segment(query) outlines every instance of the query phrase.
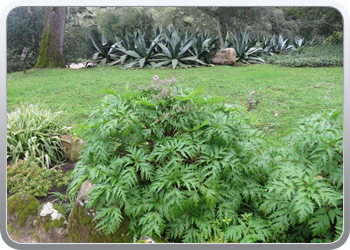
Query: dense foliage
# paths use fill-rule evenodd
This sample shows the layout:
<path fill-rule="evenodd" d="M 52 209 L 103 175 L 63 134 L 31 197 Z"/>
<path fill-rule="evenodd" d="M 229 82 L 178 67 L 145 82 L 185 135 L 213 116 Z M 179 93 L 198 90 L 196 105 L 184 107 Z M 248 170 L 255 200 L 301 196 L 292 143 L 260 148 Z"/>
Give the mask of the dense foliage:
<path fill-rule="evenodd" d="M 7 189 L 10 194 L 21 193 L 32 195 L 38 197 L 46 197 L 49 191 L 53 187 L 60 187 L 68 185 L 68 177 L 64 176 L 61 171 L 54 169 L 45 170 L 45 169 L 38 166 L 34 154 L 30 154 L 32 155 L 27 155 L 25 159 L 19 161 L 15 164 L 7 166 Z"/>
<path fill-rule="evenodd" d="M 317 114 L 300 120 L 299 125 L 286 139 L 290 146 L 286 148 L 273 150 L 272 154 L 274 157 L 271 163 L 273 170 L 265 187 L 266 192 L 263 197 L 263 202 L 260 207 L 268 217 L 276 240 L 280 242 L 334 242 L 342 235 L 343 221 L 343 137 L 342 108 L 326 116 Z"/>
<path fill-rule="evenodd" d="M 342 111 L 338 110 L 327 116 L 316 115 L 301 120 L 297 129 L 288 138 L 289 147 L 262 151 L 263 140 L 258 132 L 253 129 L 243 111 L 235 106 L 224 104 L 216 97 L 199 97 L 199 90 L 184 89 L 174 80 L 160 80 L 156 77 L 151 88 L 135 90 L 128 89 L 118 95 L 112 91 L 101 100 L 100 106 L 93 111 L 85 125 L 86 144 L 80 161 L 71 175 L 72 179 L 69 189 L 70 194 L 76 192 L 83 181 L 88 179 L 94 184 L 87 207 L 96 210 L 97 227 L 107 234 L 114 232 L 126 215 L 130 218 L 130 231 L 136 235 L 159 235 L 173 242 L 333 242 L 342 234 L 342 167 Z"/>
<path fill-rule="evenodd" d="M 69 133 L 70 129 L 69 127 L 64 126 L 64 120 L 61 111 L 52 112 L 43 105 L 23 105 L 15 111 L 14 111 L 7 114 L 7 159 L 11 160 L 12 163 L 16 163 L 19 159 L 23 159 L 27 153 L 27 155 L 35 154 L 36 159 L 43 167 L 48 169 L 51 164 L 62 162 L 65 158 L 65 152 L 61 142 L 61 136 Z"/>
<path fill-rule="evenodd" d="M 7 72 L 21 71 L 23 68 L 23 61 L 19 60 L 24 47 L 28 48 L 29 52 L 26 61 L 26 67 L 27 69 L 31 68 L 35 65 L 39 51 L 39 44 L 41 37 L 43 29 L 43 23 L 45 11 L 45 8 L 41 7 L 17 7 L 10 12 L 7 18 Z"/>
<path fill-rule="evenodd" d="M 201 98 L 197 96 L 198 91 L 186 90 L 173 85 L 172 81 L 155 81 L 151 88 L 135 91 L 128 90 L 120 94 L 111 94 L 102 99 L 101 105 L 91 115 L 86 124 L 86 144 L 81 160 L 75 168 L 73 184 L 80 184 L 86 177 L 96 185 L 91 191 L 88 207 L 96 207 L 97 213 L 96 219 L 100 221 L 98 225 L 106 233 L 112 233 L 120 224 L 123 216 L 129 216 L 131 220 L 130 230 L 139 235 L 166 234 L 170 240 L 188 242 L 203 242 L 210 236 L 221 231 L 215 222 L 228 218 L 239 218 L 237 211 L 248 200 L 256 201 L 256 195 L 263 182 L 264 168 L 255 164 L 256 146 L 260 141 L 259 133 L 250 127 L 246 117 L 236 107 L 220 103 L 215 97 Z"/>
<path fill-rule="evenodd" d="M 114 38 L 115 34 L 130 40 L 134 39 L 131 32 L 137 30 L 141 32 L 147 46 L 145 51 L 149 54 L 150 47 L 148 41 L 153 41 L 158 36 L 153 34 L 153 26 L 160 27 L 166 30 L 176 30 L 178 34 L 192 34 L 197 31 L 203 34 L 203 39 L 199 49 L 204 48 L 204 54 L 197 53 L 195 41 L 187 55 L 183 55 L 180 59 L 186 58 L 185 63 L 181 62 L 181 66 L 208 63 L 208 56 L 218 49 L 233 43 L 227 34 L 238 29 L 247 30 L 259 36 L 270 36 L 274 34 L 280 37 L 288 37 L 285 41 L 291 42 L 291 37 L 305 37 L 310 41 L 316 39 L 320 45 L 326 38 L 325 44 L 342 44 L 342 35 L 343 23 L 341 13 L 334 8 L 316 7 L 219 7 L 69 7 L 67 17 L 65 32 L 64 54 L 65 64 L 81 62 L 91 59 L 96 52 L 91 52 L 91 43 L 90 36 L 99 37 L 104 33 L 110 46 L 115 43 Z M 7 73 L 23 70 L 23 62 L 18 59 L 24 47 L 30 48 L 26 62 L 27 69 L 32 68 L 38 59 L 39 45 L 43 30 L 45 7 L 17 7 L 10 12 L 7 19 Z M 142 68 L 139 62 L 148 61 L 148 67 L 152 61 L 156 64 L 174 66 L 179 59 L 169 49 L 167 41 L 158 41 L 166 46 L 170 53 L 155 49 L 156 54 L 161 51 L 164 55 L 160 58 L 153 58 L 148 60 L 153 53 L 147 58 L 143 55 L 135 56 L 136 49 L 132 48 L 133 58 L 124 54 L 128 61 L 126 69 L 131 65 Z M 248 56 L 248 60 L 256 58 L 261 61 L 259 56 L 260 48 L 255 47 L 246 47 L 234 47 L 239 53 Z M 111 60 L 115 63 L 125 60 L 118 55 Z M 181 41 L 181 47 L 184 48 L 185 39 Z M 304 64 L 312 64 L 308 58 Z M 241 54 L 238 60 L 243 60 Z M 269 47 L 276 50 L 276 46 Z M 102 65 L 106 62 L 100 60 Z M 207 38 L 212 38 L 208 43 Z M 112 55 L 116 53 L 114 49 Z"/>
<path fill-rule="evenodd" d="M 313 47 L 303 47 L 303 48 L 290 51 L 288 54 L 282 54 L 271 56 L 263 56 L 267 63 L 275 64 L 283 66 L 298 67 L 322 67 L 339 66 L 343 66 L 343 45 L 320 45 Z"/>

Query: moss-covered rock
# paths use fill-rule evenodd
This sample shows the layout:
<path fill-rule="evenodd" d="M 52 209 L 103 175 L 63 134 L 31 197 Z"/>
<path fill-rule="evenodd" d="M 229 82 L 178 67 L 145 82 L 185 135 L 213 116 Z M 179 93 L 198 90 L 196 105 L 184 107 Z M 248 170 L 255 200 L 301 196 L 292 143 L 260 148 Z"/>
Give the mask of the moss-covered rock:
<path fill-rule="evenodd" d="M 79 138 L 73 138 L 71 142 L 71 149 L 69 155 L 69 161 L 71 162 L 75 162 L 79 161 L 79 160 L 81 153 L 82 148 L 85 143 L 84 141 Z"/>
<path fill-rule="evenodd" d="M 33 196 L 25 194 L 15 194 L 7 199 L 7 214 L 8 224 L 12 225 L 12 227 L 16 228 L 29 229 L 33 227 L 33 223 L 37 214 L 38 208 L 40 205 L 39 201 Z"/>
<path fill-rule="evenodd" d="M 115 233 L 109 235 L 105 235 L 101 230 L 96 229 L 97 222 L 92 220 L 95 218 L 93 212 L 86 210 L 85 205 L 81 206 L 77 201 L 71 212 L 70 218 L 68 224 L 68 231 L 71 238 L 71 242 L 76 243 L 132 243 L 133 239 L 133 235 L 130 233 L 128 228 L 129 224 L 129 220 L 125 215 L 122 223 L 119 228 Z"/>
<path fill-rule="evenodd" d="M 41 205 L 38 210 L 38 215 L 35 222 L 36 230 L 36 235 L 38 236 L 39 242 L 44 243 L 62 243 L 69 242 L 70 239 L 67 228 L 66 214 L 65 213 L 61 206 L 48 202 L 48 203 Z"/>

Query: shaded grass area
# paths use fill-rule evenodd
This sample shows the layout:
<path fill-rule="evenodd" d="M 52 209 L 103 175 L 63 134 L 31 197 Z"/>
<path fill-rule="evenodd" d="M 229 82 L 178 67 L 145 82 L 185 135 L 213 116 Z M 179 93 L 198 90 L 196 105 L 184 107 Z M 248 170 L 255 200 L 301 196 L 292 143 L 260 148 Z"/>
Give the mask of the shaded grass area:
<path fill-rule="evenodd" d="M 188 69 L 153 69 L 121 70 L 118 66 L 112 67 L 73 69 L 31 69 L 24 75 L 21 71 L 7 75 L 7 109 L 10 111 L 18 107 L 21 102 L 35 104 L 45 102 L 49 108 L 62 108 L 66 111 L 69 123 L 79 135 L 79 128 L 87 118 L 91 111 L 98 103 L 99 98 L 105 95 L 103 89 L 121 91 L 127 86 L 134 88 L 149 86 L 152 82 L 153 75 L 157 75 L 161 79 L 170 79 L 174 77 L 185 87 L 197 88 L 201 86 L 206 88 L 203 95 L 215 95 L 224 97 L 226 102 L 240 105 L 246 109 L 248 108 L 248 98 L 251 91 L 256 91 L 253 100 L 259 99 L 258 106 L 253 105 L 253 109 L 249 112 L 254 126 L 265 133 L 268 145 L 283 146 L 281 139 L 294 127 L 297 119 L 315 113 L 322 113 L 330 111 L 343 105 L 343 67 L 317 68 L 293 68 L 281 67 L 274 65 L 260 64 L 245 66 L 226 66 L 204 67 Z"/>

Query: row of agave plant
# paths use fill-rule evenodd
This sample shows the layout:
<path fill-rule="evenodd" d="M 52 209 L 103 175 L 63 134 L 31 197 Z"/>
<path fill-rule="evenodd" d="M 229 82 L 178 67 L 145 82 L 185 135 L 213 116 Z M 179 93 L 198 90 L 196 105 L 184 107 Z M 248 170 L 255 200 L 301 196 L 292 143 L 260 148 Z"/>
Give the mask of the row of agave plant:
<path fill-rule="evenodd" d="M 293 38 L 284 40 L 281 34 L 278 38 L 274 36 L 270 38 L 264 37 L 261 39 L 256 35 L 252 38 L 249 31 L 228 32 L 225 41 L 224 47 L 220 47 L 218 36 L 212 39 L 207 33 L 201 34 L 197 31 L 189 35 L 188 32 L 181 34 L 175 29 L 171 31 L 166 29 L 162 31 L 158 28 L 154 28 L 154 38 L 150 39 L 138 31 L 134 31 L 133 36 L 128 35 L 120 36 L 114 35 L 116 41 L 113 43 L 108 42 L 103 33 L 101 42 L 99 42 L 93 37 L 91 37 L 94 52 L 91 59 L 92 65 L 109 66 L 117 64 L 121 64 L 123 69 L 135 67 L 143 68 L 147 67 L 156 68 L 170 66 L 174 69 L 178 67 L 185 67 L 203 65 L 210 65 L 210 58 L 213 54 L 221 49 L 228 48 L 234 48 L 236 52 L 236 62 L 240 61 L 244 63 L 262 63 L 265 61 L 259 57 L 263 54 L 274 54 L 305 46 L 305 39 L 296 40 Z"/>

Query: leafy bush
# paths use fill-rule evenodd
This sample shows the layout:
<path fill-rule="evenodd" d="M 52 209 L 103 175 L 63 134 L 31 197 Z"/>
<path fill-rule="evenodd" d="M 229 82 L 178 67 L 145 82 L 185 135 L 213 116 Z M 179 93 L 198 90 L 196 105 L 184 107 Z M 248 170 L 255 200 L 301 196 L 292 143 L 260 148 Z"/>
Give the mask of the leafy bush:
<path fill-rule="evenodd" d="M 286 148 L 273 150 L 274 159 L 272 163 L 273 171 L 265 188 L 267 191 L 264 196 L 264 201 L 260 207 L 269 218 L 276 240 L 280 242 L 332 242 L 337 240 L 342 233 L 343 217 L 343 144 L 342 113 L 342 108 L 326 116 L 316 115 L 300 120 L 298 128 L 286 138 L 290 146 Z"/>
<path fill-rule="evenodd" d="M 327 46 L 323 45 L 319 46 L 304 48 L 301 50 L 294 50 L 290 51 L 287 55 L 282 54 L 270 56 L 263 56 L 267 63 L 279 65 L 283 66 L 296 67 L 322 67 L 339 66 L 343 66 L 343 46 Z"/>
<path fill-rule="evenodd" d="M 258 132 L 251 128 L 246 116 L 237 107 L 221 103 L 220 98 L 199 96 L 200 90 L 184 89 L 167 80 L 155 80 L 153 85 L 149 88 L 136 91 L 128 90 L 118 94 L 112 92 L 103 98 L 100 105 L 90 116 L 86 123 L 84 138 L 86 142 L 80 162 L 75 166 L 69 191 L 76 190 L 85 178 L 91 180 L 95 185 L 89 194 L 90 198 L 87 207 L 96 209 L 97 226 L 107 234 L 114 232 L 126 215 L 130 218 L 130 229 L 137 235 L 164 235 L 169 239 L 176 242 L 206 242 L 213 234 L 221 235 L 220 223 L 227 218 L 239 223 L 241 215 L 250 207 L 258 207 L 257 203 L 262 192 L 263 184 L 266 180 L 266 167 L 257 160 L 257 145 L 262 142 Z M 269 235 L 259 236 L 256 240 L 267 241 Z M 230 241 L 235 238 L 233 231 L 229 236 Z M 259 220 L 258 215 L 251 220 Z"/>
<path fill-rule="evenodd" d="M 68 177 L 63 176 L 62 172 L 55 169 L 46 170 L 38 166 L 35 158 L 35 154 L 28 155 L 24 160 L 19 160 L 16 164 L 7 166 L 7 186 L 8 192 L 12 194 L 19 193 L 29 194 L 38 197 L 46 197 L 50 189 L 55 186 L 57 187 L 61 187 L 64 185 L 68 185 Z"/>
<path fill-rule="evenodd" d="M 9 73 L 19 71 L 23 71 L 24 61 L 20 60 L 20 56 L 22 51 L 14 50 L 7 54 L 7 73 Z M 25 61 L 26 69 L 29 69 L 34 67 L 36 63 L 37 59 L 37 56 L 32 52 L 34 51 L 29 51 Z"/>
<path fill-rule="evenodd" d="M 23 159 L 26 154 L 30 156 L 34 151 L 36 159 L 44 166 L 48 169 L 53 162 L 59 163 L 65 159 L 65 152 L 62 146 L 60 137 L 65 134 L 69 133 L 70 128 L 63 125 L 64 121 L 61 111 L 52 112 L 43 105 L 20 105 L 22 106 L 15 111 L 7 114 L 7 158 L 11 160 L 12 163 L 16 163 L 19 159 Z"/>
<path fill-rule="evenodd" d="M 343 43 L 343 32 L 339 31 L 334 31 L 332 35 L 331 35 L 326 39 L 324 40 L 323 44 L 326 45 L 342 45 Z"/>

